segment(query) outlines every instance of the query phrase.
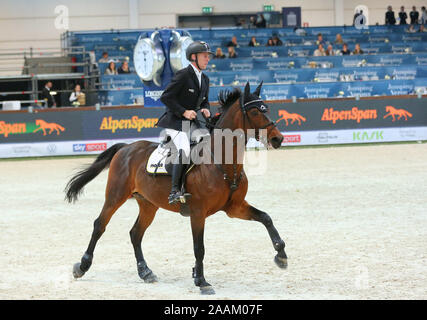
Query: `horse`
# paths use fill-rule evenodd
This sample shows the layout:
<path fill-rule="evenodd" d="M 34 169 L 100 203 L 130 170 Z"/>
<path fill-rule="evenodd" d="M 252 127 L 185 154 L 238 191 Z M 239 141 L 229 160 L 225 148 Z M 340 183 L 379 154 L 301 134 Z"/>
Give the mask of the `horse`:
<path fill-rule="evenodd" d="M 298 124 L 301 125 L 301 121 L 305 122 L 306 120 L 306 118 L 296 113 L 290 113 L 285 110 L 279 110 L 279 114 L 280 118 L 275 122 L 277 123 L 280 121 L 284 120 L 286 124 L 287 127 L 289 125 L 288 120 L 292 120 L 291 124 L 294 124 L 296 120 L 297 122 L 298 120 Z"/>
<path fill-rule="evenodd" d="M 138 275 L 146 283 L 157 282 L 158 278 L 148 266 L 142 252 L 141 243 L 145 232 L 152 222 L 158 209 L 162 208 L 174 212 L 180 212 L 180 204 L 169 205 L 168 196 L 171 186 L 171 177 L 149 175 L 146 170 L 146 164 L 149 156 L 159 144 L 142 140 L 131 144 L 117 143 L 100 154 L 93 163 L 73 176 L 65 187 L 66 199 L 70 203 L 76 201 L 83 190 L 84 186 L 97 176 L 100 172 L 109 167 L 108 179 L 106 188 L 104 205 L 99 216 L 94 222 L 93 232 L 88 246 L 80 262 L 73 265 L 73 274 L 76 279 L 82 277 L 89 269 L 93 260 L 94 249 L 112 216 L 121 205 L 130 198 L 135 198 L 139 207 L 139 214 L 134 225 L 129 232 L 137 264 Z M 233 140 L 233 163 L 200 163 L 188 172 L 185 181 L 186 190 L 193 196 L 188 202 L 195 260 L 195 265 L 192 271 L 195 286 L 200 288 L 200 294 L 215 294 L 215 289 L 205 280 L 203 262 L 205 253 L 204 240 L 205 219 L 219 211 L 225 211 L 229 217 L 261 222 L 266 228 L 276 253 L 274 260 L 278 267 L 285 269 L 287 265 L 287 256 L 285 252 L 285 243 L 280 236 L 268 214 L 249 204 L 245 199 L 248 188 L 248 180 L 243 167 L 243 163 L 237 163 L 238 153 L 246 150 L 237 151 L 237 142 Z M 216 118 L 214 125 L 219 130 L 234 130 L 241 129 L 245 134 L 245 143 L 248 139 L 247 132 L 252 128 L 258 140 L 261 130 L 266 130 L 265 140 L 275 149 L 280 147 L 284 137 L 277 128 L 274 122 L 269 119 L 267 112 L 269 108 L 260 98 L 261 82 L 254 92 L 250 93 L 250 86 L 248 82 L 243 91 L 236 87 L 232 91 L 220 92 L 219 99 L 222 111 Z"/>

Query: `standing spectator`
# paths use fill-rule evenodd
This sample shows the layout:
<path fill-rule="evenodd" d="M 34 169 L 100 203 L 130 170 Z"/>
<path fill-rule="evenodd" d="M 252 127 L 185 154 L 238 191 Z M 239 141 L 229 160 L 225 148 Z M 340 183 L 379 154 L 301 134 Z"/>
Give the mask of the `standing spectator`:
<path fill-rule="evenodd" d="M 400 25 L 406 25 L 407 23 L 406 21 L 407 17 L 408 17 L 406 12 L 405 11 L 404 5 L 403 7 L 402 5 L 400 9 L 401 11 L 399 13 Z"/>
<path fill-rule="evenodd" d="M 424 5 L 421 9 L 421 21 L 420 21 L 422 25 L 426 24 L 427 22 L 427 11 L 425 6 Z"/>
<path fill-rule="evenodd" d="M 85 95 L 81 90 L 81 86 L 78 84 L 77 83 L 74 90 L 71 94 L 69 98 L 69 101 L 73 104 L 71 105 L 80 106 L 84 106 L 85 104 Z"/>
<path fill-rule="evenodd" d="M 256 27 L 259 28 L 266 28 L 266 21 L 263 14 L 258 14 L 256 21 Z"/>
<path fill-rule="evenodd" d="M 219 47 L 217 47 L 216 52 L 214 56 L 215 59 L 223 59 L 227 57 L 223 54 L 223 53 L 221 48 Z"/>
<path fill-rule="evenodd" d="M 364 54 L 364 52 L 361 48 L 359 43 L 356 43 L 354 51 L 351 53 L 355 54 L 353 55 Z"/>
<path fill-rule="evenodd" d="M 228 47 L 232 46 L 238 48 L 239 46 L 237 42 L 237 38 L 238 37 L 234 36 L 230 39 L 232 40 L 228 42 L 226 46 Z"/>
<path fill-rule="evenodd" d="M 325 53 L 326 53 L 326 56 L 334 56 L 335 54 L 334 49 L 333 51 L 333 46 L 330 44 L 329 44 Z"/>
<path fill-rule="evenodd" d="M 413 5 L 412 10 L 410 13 L 410 24 L 418 24 L 419 18 L 419 12 L 417 11 L 415 5 L 414 7 Z"/>
<path fill-rule="evenodd" d="M 119 67 L 117 71 L 119 75 L 120 74 L 127 74 L 131 73 L 129 69 L 129 65 L 127 60 L 124 60 L 122 63 L 121 67 Z"/>
<path fill-rule="evenodd" d="M 349 51 L 347 43 L 344 43 L 342 48 L 341 53 L 343 55 L 350 55 L 350 49 Z"/>
<path fill-rule="evenodd" d="M 251 16 L 249 21 L 248 28 L 251 28 L 256 27 L 256 17 L 252 16 Z"/>
<path fill-rule="evenodd" d="M 237 54 L 235 50 L 235 47 L 234 46 L 230 46 L 229 48 L 228 46 L 228 58 L 237 58 Z"/>
<path fill-rule="evenodd" d="M 325 50 L 324 49 L 322 44 L 319 44 L 318 47 L 319 48 L 315 50 L 313 54 L 315 56 L 325 56 L 326 54 Z"/>
<path fill-rule="evenodd" d="M 282 46 L 283 44 L 283 43 L 277 35 L 273 35 L 273 38 L 272 38 L 274 46 Z"/>
<path fill-rule="evenodd" d="M 109 64 L 104 73 L 106 75 L 117 75 L 118 73 L 117 69 L 116 69 L 114 61 L 110 60 Z"/>
<path fill-rule="evenodd" d="M 394 12 L 392 8 L 392 6 L 388 6 L 387 11 L 385 15 L 385 24 L 388 25 L 394 25 L 396 24 L 396 20 Z"/>
<path fill-rule="evenodd" d="M 260 45 L 256 40 L 256 37 L 254 36 L 252 36 L 250 41 L 248 45 L 250 47 L 256 47 Z"/>
<path fill-rule="evenodd" d="M 55 109 L 56 107 L 56 103 L 54 98 L 51 94 L 51 92 L 50 92 L 53 85 L 51 81 L 48 81 L 45 85 L 45 86 L 42 90 L 41 99 L 47 101 L 48 108 L 54 107 Z"/>

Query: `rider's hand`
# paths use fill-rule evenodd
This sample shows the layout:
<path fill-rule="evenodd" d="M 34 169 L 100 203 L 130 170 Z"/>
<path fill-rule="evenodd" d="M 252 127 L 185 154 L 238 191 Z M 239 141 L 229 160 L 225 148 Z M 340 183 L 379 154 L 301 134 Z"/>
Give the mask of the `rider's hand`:
<path fill-rule="evenodd" d="M 183 114 L 183 115 L 186 119 L 191 120 L 195 119 L 197 117 L 197 113 L 193 110 L 186 110 Z"/>
<path fill-rule="evenodd" d="M 201 109 L 201 111 L 206 118 L 209 118 L 210 116 L 210 111 L 207 109 Z"/>

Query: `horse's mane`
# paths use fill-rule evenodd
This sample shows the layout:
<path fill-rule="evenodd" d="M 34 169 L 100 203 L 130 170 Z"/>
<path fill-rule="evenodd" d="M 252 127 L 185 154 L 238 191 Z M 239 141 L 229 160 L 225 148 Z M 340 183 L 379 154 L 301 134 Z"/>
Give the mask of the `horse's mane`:
<path fill-rule="evenodd" d="M 218 95 L 218 102 L 219 102 L 221 106 L 219 109 L 217 114 L 211 118 L 209 123 L 211 132 L 214 129 L 216 124 L 226 113 L 235 102 L 235 101 L 241 97 L 242 93 L 242 91 L 238 88 L 234 88 L 232 91 L 228 90 L 221 90 Z"/>
<path fill-rule="evenodd" d="M 232 91 L 228 90 L 221 90 L 218 95 L 218 100 L 221 106 L 222 112 L 226 112 L 229 108 L 237 99 L 241 97 L 242 91 L 238 88 L 234 88 Z"/>

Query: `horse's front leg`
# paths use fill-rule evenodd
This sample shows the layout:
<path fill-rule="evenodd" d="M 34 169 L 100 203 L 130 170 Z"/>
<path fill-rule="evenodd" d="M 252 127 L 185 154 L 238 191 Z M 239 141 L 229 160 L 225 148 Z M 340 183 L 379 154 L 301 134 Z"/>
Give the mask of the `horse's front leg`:
<path fill-rule="evenodd" d="M 257 221 L 263 224 L 266 228 L 273 244 L 274 249 L 278 252 L 274 259 L 275 263 L 281 268 L 285 269 L 287 266 L 287 256 L 285 252 L 285 242 L 281 238 L 272 221 L 272 220 L 268 214 L 250 205 L 245 201 L 240 205 L 231 207 L 226 213 L 231 217 Z"/>
<path fill-rule="evenodd" d="M 204 236 L 205 216 L 200 213 L 193 212 L 191 215 L 191 224 L 193 239 L 193 243 L 194 253 L 196 261 L 192 276 L 193 276 L 195 285 L 200 287 L 201 294 L 207 294 L 205 295 L 215 294 L 215 292 L 211 285 L 205 280 L 203 266 L 203 261 L 205 252 L 204 245 Z"/>

